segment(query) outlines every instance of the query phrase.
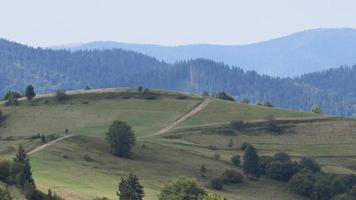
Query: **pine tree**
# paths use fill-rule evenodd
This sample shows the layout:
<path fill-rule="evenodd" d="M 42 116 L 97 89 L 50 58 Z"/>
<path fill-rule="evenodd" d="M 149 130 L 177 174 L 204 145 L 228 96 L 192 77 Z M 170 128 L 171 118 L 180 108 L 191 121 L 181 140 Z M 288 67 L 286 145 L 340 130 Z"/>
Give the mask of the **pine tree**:
<path fill-rule="evenodd" d="M 200 176 L 203 178 L 205 178 L 207 173 L 207 169 L 205 165 L 202 165 L 200 169 Z"/>
<path fill-rule="evenodd" d="M 255 148 L 251 145 L 249 145 L 245 151 L 243 159 L 243 171 L 248 177 L 257 178 L 260 176 L 260 170 L 259 159 Z"/>
<path fill-rule="evenodd" d="M 119 190 L 117 193 L 119 200 L 142 200 L 144 196 L 144 192 L 143 187 L 139 182 L 139 180 L 136 175 L 132 174 L 131 174 L 125 179 L 126 178 L 121 178 L 121 182 L 119 184 Z"/>
<path fill-rule="evenodd" d="M 26 183 L 30 184 L 34 186 L 35 186 L 34 179 L 33 181 L 30 163 L 29 159 L 22 145 L 19 145 L 18 150 L 18 151 L 15 158 L 14 159 L 14 168 L 15 180 L 16 182 L 19 186 L 24 187 Z"/>
<path fill-rule="evenodd" d="M 36 95 L 35 90 L 34 92 L 34 87 L 32 85 L 28 85 L 26 88 L 25 95 L 30 102 Z"/>

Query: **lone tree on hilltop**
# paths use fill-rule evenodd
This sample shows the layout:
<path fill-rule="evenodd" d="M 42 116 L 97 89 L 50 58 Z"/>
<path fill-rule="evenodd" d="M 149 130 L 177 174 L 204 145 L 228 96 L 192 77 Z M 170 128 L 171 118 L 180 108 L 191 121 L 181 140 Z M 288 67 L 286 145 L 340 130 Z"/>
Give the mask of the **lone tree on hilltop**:
<path fill-rule="evenodd" d="M 260 177 L 260 173 L 261 171 L 260 169 L 259 158 L 257 154 L 256 149 L 251 145 L 249 145 L 246 149 L 243 158 L 243 172 L 249 177 L 256 178 Z"/>
<path fill-rule="evenodd" d="M 139 180 L 137 176 L 133 174 L 131 174 L 126 178 L 121 178 L 121 182 L 119 184 L 119 190 L 117 193 L 119 200 L 142 200 L 144 196 L 144 191 L 143 187 L 139 182 Z"/>
<path fill-rule="evenodd" d="M 120 157 L 129 158 L 131 155 L 131 149 L 134 145 L 136 140 L 134 133 L 131 128 L 127 123 L 120 121 L 114 121 L 112 125 L 110 126 L 108 131 L 106 134 L 106 139 L 108 143 L 109 143 L 111 148 L 111 152 L 115 155 Z"/>
<path fill-rule="evenodd" d="M 26 88 L 25 95 L 30 102 L 36 95 L 34 88 L 32 85 L 28 85 Z"/>

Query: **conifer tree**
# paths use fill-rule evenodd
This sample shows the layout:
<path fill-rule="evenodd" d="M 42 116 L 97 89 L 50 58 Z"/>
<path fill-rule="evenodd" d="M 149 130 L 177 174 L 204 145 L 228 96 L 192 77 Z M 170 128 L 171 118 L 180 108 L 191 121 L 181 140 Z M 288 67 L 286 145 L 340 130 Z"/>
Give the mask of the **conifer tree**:
<path fill-rule="evenodd" d="M 36 95 L 34 88 L 32 85 L 28 85 L 26 88 L 25 95 L 30 102 Z"/>
<path fill-rule="evenodd" d="M 21 187 L 24 187 L 26 183 L 35 186 L 34 179 L 33 181 L 30 163 L 29 159 L 22 145 L 20 145 L 19 144 L 18 151 L 15 158 L 14 159 L 14 170 L 15 180 L 17 184 Z"/>
<path fill-rule="evenodd" d="M 258 178 L 260 175 L 260 170 L 259 159 L 255 148 L 251 145 L 249 145 L 245 151 L 243 158 L 243 172 L 249 177 Z"/>
<path fill-rule="evenodd" d="M 142 200 L 144 196 L 144 192 L 143 187 L 139 182 L 139 180 L 137 176 L 133 174 L 131 174 L 126 178 L 121 178 L 121 182 L 119 184 L 119 190 L 117 193 L 119 200 Z"/>

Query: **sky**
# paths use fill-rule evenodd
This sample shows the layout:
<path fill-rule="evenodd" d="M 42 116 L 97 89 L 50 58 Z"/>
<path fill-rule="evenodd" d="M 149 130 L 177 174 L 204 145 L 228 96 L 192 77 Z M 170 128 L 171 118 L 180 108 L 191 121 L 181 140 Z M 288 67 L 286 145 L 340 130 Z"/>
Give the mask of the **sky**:
<path fill-rule="evenodd" d="M 292 33 L 309 29 L 320 28 L 338 28 L 343 27 L 356 28 L 356 0 L 350 0 L 206 0 L 62 0 L 0 0 L 0 37 L 30 45 L 44 47 L 67 44 L 94 41 L 113 41 L 133 43 L 171 45 L 177 45 L 203 43 L 214 44 L 244 44 L 267 40 Z"/>

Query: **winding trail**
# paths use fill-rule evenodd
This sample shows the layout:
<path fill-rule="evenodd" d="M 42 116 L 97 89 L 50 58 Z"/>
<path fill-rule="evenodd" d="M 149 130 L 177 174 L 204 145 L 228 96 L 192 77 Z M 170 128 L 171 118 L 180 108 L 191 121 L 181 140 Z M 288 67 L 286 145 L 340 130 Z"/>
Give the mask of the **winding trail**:
<path fill-rule="evenodd" d="M 161 135 L 162 134 L 166 133 L 166 132 L 182 123 L 189 118 L 197 113 L 203 109 L 208 105 L 210 101 L 209 98 L 204 98 L 204 101 L 197 106 L 192 110 L 186 114 L 182 116 L 173 122 L 168 126 L 158 131 L 151 135 L 149 135 L 143 138 Z M 42 145 L 35 148 L 29 152 L 28 151 L 28 155 L 35 153 L 42 150 L 47 147 L 54 144 L 55 143 L 60 141 L 74 136 L 75 135 L 68 135 L 56 139 L 47 143 Z"/>
<path fill-rule="evenodd" d="M 68 136 L 64 136 L 51 141 L 47 143 L 42 145 L 35 148 L 29 152 L 27 154 L 29 155 L 37 152 L 57 142 L 62 140 L 75 136 L 73 135 L 66 135 Z"/>
<path fill-rule="evenodd" d="M 151 135 L 145 136 L 148 137 L 149 137 L 161 135 L 167 132 L 171 129 L 179 125 L 192 116 L 196 114 L 206 107 L 209 103 L 210 102 L 209 98 L 204 98 L 204 101 L 197 106 L 192 110 L 186 114 L 182 116 L 176 120 L 168 126 L 158 131 Z"/>

